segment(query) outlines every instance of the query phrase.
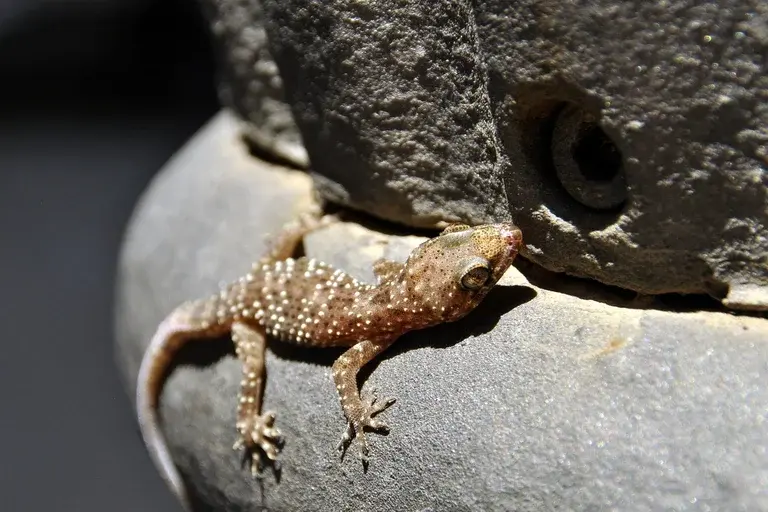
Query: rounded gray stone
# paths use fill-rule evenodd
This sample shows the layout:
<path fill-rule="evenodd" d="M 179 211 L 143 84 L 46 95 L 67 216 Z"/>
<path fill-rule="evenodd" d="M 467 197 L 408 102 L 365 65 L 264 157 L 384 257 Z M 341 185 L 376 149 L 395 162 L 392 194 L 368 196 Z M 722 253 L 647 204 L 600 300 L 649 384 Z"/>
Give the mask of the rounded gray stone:
<path fill-rule="evenodd" d="M 267 163 L 251 157 L 242 139 L 238 121 L 228 110 L 219 113 L 187 143 L 155 178 L 140 200 L 127 229 L 118 267 L 116 320 L 118 362 L 126 380 L 133 386 L 144 350 L 152 334 L 147 332 L 148 324 L 137 324 L 137 318 L 156 324 L 178 304 L 197 295 L 201 288 L 216 289 L 220 284 L 238 276 L 249 268 L 253 260 L 265 250 L 265 238 L 314 204 L 311 181 L 306 173 Z M 221 250 L 226 252 L 231 268 L 221 269 Z M 158 264 L 166 269 L 161 274 L 154 273 Z"/>
<path fill-rule="evenodd" d="M 232 446 L 240 368 L 227 339 L 191 343 L 167 381 L 160 400 L 164 429 L 175 460 L 200 499 L 221 510 L 443 510 L 460 511 L 544 510 L 768 510 L 768 320 L 715 312 L 675 313 L 654 308 L 654 302 L 639 310 L 619 297 L 589 301 L 516 281 L 516 286 L 499 286 L 476 311 L 460 322 L 404 336 L 360 377 L 365 393 L 376 387 L 379 397 L 396 397 L 398 402 L 382 415 L 391 428 L 389 436 L 370 435 L 372 461 L 364 474 L 353 445 L 342 463 L 334 449 L 346 425 L 329 372 L 338 350 L 300 348 L 270 341 L 265 407 L 277 411 L 277 424 L 287 438 L 279 482 L 270 474 L 260 484 L 249 476 Z M 237 142 L 231 118 L 223 113 L 190 142 L 158 177 L 136 209 L 121 256 L 117 300 L 118 358 L 132 395 L 139 358 L 160 319 L 180 301 L 214 292 L 221 281 L 236 278 L 261 253 L 263 235 L 310 203 L 309 180 L 302 174 L 251 160 Z M 369 280 L 371 262 L 382 256 L 402 261 L 419 238 L 383 234 L 346 221 L 310 235 L 305 244 L 307 253 Z"/>

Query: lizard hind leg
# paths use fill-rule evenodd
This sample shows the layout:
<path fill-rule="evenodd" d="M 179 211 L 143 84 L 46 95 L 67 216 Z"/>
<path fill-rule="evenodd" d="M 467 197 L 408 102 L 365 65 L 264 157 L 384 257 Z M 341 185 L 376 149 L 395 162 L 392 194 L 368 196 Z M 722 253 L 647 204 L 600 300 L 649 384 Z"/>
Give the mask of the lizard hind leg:
<path fill-rule="evenodd" d="M 262 455 L 274 463 L 277 459 L 282 441 L 281 433 L 274 425 L 276 414 L 271 411 L 260 414 L 264 386 L 265 366 L 264 362 L 266 339 L 264 332 L 241 322 L 235 322 L 232 326 L 232 339 L 235 345 L 237 355 L 243 366 L 243 376 L 238 401 L 237 424 L 238 438 L 233 447 L 235 449 L 245 448 L 247 454 L 251 455 L 251 472 L 255 476 L 260 474 L 262 467 Z"/>

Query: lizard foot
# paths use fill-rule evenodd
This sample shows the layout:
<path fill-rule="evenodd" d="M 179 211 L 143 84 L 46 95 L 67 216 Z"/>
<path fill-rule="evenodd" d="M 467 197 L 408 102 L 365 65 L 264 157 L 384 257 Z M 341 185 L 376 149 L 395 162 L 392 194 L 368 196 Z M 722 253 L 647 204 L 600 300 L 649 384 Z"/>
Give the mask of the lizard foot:
<path fill-rule="evenodd" d="M 382 433 L 389 433 L 389 428 L 383 421 L 373 418 L 395 403 L 396 399 L 392 398 L 379 402 L 375 395 L 375 389 L 371 395 L 370 403 L 364 407 L 362 414 L 358 417 L 348 422 L 346 430 L 337 446 L 337 450 L 341 453 L 342 460 L 348 447 L 355 438 L 359 439 L 360 447 L 360 458 L 364 466 L 367 466 L 369 451 L 366 437 L 364 429 L 368 429 Z"/>
<path fill-rule="evenodd" d="M 277 459 L 283 439 L 279 430 L 274 427 L 275 413 L 270 411 L 258 416 L 254 416 L 249 420 L 238 422 L 237 427 L 239 437 L 232 448 L 238 450 L 244 447 L 251 458 L 251 473 L 255 478 L 261 474 L 262 466 L 262 454 L 270 461 L 274 463 Z"/>

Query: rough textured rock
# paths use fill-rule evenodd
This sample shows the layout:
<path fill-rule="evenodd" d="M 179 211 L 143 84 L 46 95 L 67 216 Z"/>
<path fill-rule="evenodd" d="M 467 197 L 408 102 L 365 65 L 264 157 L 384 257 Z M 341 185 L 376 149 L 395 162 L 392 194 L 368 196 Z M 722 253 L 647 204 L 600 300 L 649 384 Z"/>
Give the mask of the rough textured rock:
<path fill-rule="evenodd" d="M 504 157 L 494 120 L 474 14 L 468 2 L 313 2 L 291 0 L 278 2 L 263 1 L 271 47 L 284 81 L 286 96 L 296 116 L 321 192 L 327 197 L 388 219 L 421 226 L 434 226 L 438 221 L 466 219 L 477 222 L 510 217 L 503 184 Z"/>
<path fill-rule="evenodd" d="M 209 0 L 216 7 L 229 53 L 229 77 L 239 111 L 259 121 L 260 91 L 277 78 L 271 57 L 265 57 L 263 22 L 284 89 L 308 150 L 319 189 L 323 196 L 387 219 L 415 226 L 433 226 L 437 221 L 461 219 L 472 222 L 513 218 L 526 232 L 529 258 L 551 270 L 561 271 L 646 293 L 709 293 L 733 308 L 768 309 L 768 125 L 766 59 L 768 52 L 768 10 L 760 0 L 728 0 L 706 4 L 683 0 L 663 4 L 611 1 L 586 4 L 531 0 L 520 2 L 352 1 L 271 0 L 242 2 Z M 259 75 L 254 59 L 271 70 Z M 270 88 L 264 106 L 280 94 Z"/>
<path fill-rule="evenodd" d="M 280 482 L 269 476 L 261 487 L 249 477 L 231 448 L 240 370 L 227 340 L 196 343 L 182 354 L 163 391 L 161 412 L 174 456 L 201 498 L 221 510 L 347 510 L 666 510 L 768 510 L 768 388 L 768 320 L 715 312 L 674 313 L 651 308 L 639 309 L 617 297 L 602 301 L 581 299 L 530 285 L 512 275 L 515 286 L 498 287 L 480 308 L 462 322 L 407 335 L 364 376 L 364 387 L 399 400 L 386 414 L 392 434 L 371 437 L 372 463 L 364 475 L 352 449 L 342 463 L 334 450 L 345 424 L 330 377 L 330 366 L 338 351 L 300 349 L 272 342 L 267 360 L 266 406 L 279 412 L 277 421 L 287 438 Z M 123 251 L 118 286 L 118 350 L 129 390 L 133 389 L 139 357 L 161 317 L 184 299 L 210 293 L 222 279 L 237 277 L 260 252 L 262 235 L 310 200 L 307 177 L 245 159 L 229 117 L 220 116 L 159 176 L 136 211 Z M 370 280 L 370 262 L 383 255 L 401 260 L 419 238 L 379 234 L 347 222 L 309 236 L 306 251 Z"/>
<path fill-rule="evenodd" d="M 305 168 L 308 164 L 308 157 L 288 104 L 284 101 L 283 82 L 270 52 L 264 26 L 261 6 L 259 0 L 202 0 L 200 3 L 209 22 L 212 36 L 218 51 L 219 76 L 219 93 L 223 104 L 237 112 L 244 121 L 242 128 L 247 140 L 261 153 L 287 162 L 298 167 Z"/>
<path fill-rule="evenodd" d="M 534 2 L 529 9 L 503 2 L 486 2 L 476 18 L 489 68 L 489 85 L 501 138 L 513 164 L 506 176 L 508 198 L 514 217 L 528 235 L 529 257 L 548 268 L 585 276 L 643 292 L 709 292 L 734 308 L 768 308 L 768 110 L 765 106 L 768 15 L 765 3 L 733 0 L 704 5 L 688 0 L 668 3 L 604 2 L 588 8 L 571 4 Z M 627 198 L 616 207 L 599 199 L 603 188 Z M 575 183 L 562 175 L 581 177 Z M 573 191 L 585 187 L 587 194 Z"/>

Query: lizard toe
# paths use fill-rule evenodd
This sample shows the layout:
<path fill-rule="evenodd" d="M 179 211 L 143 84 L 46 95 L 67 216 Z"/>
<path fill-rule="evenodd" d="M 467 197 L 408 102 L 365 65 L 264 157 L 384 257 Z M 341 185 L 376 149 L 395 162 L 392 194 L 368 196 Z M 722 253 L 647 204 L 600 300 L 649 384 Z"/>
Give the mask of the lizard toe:
<path fill-rule="evenodd" d="M 274 412 L 269 411 L 259 416 L 255 416 L 249 421 L 238 422 L 237 427 L 239 437 L 232 448 L 237 449 L 245 448 L 250 455 L 251 461 L 251 471 L 254 476 L 258 476 L 262 470 L 262 456 L 272 462 L 277 461 L 283 439 L 281 433 L 274 425 L 276 416 Z"/>

